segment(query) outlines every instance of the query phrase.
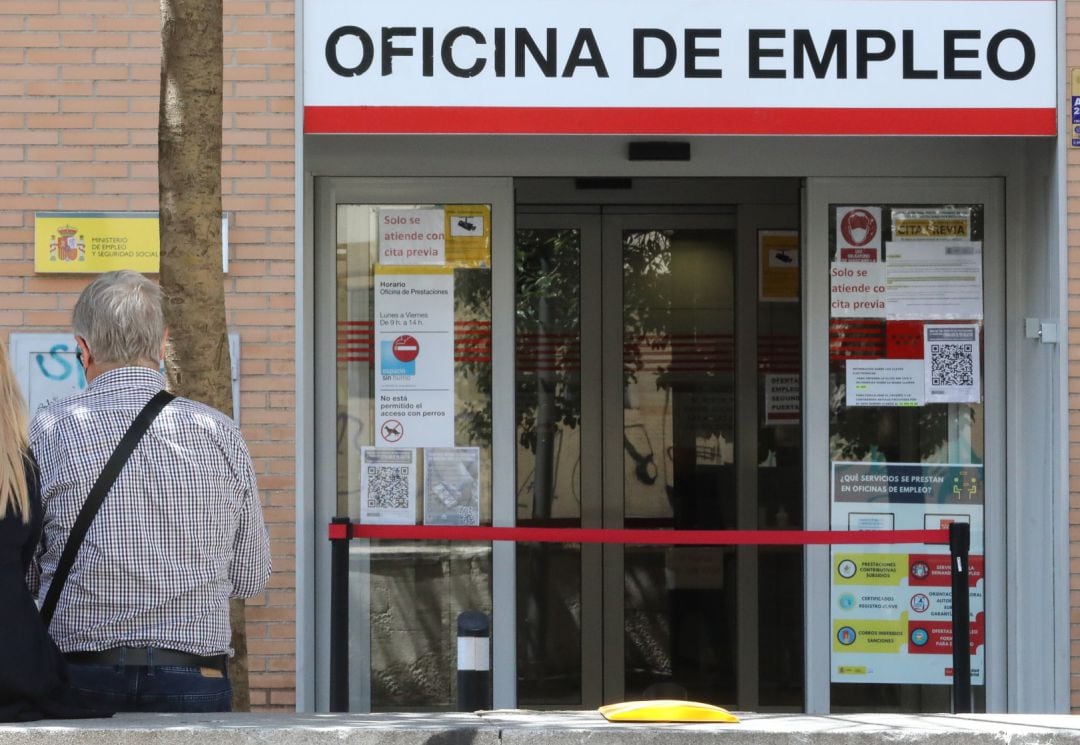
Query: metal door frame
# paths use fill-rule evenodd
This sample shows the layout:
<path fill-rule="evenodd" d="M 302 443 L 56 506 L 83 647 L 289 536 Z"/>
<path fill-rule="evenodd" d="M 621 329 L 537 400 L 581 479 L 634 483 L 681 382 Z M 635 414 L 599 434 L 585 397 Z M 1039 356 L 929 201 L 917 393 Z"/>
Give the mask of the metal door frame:
<path fill-rule="evenodd" d="M 308 462 L 314 464 L 315 564 L 315 701 L 317 710 L 326 711 L 329 705 L 329 607 L 330 547 L 325 531 L 336 511 L 336 365 L 326 363 L 336 359 L 336 267 L 337 208 L 339 204 L 491 204 L 492 224 L 492 459 L 495 465 L 514 462 L 514 260 L 513 237 L 514 203 L 511 178 L 368 178 L 322 177 L 313 179 L 313 261 L 314 291 L 309 319 L 314 337 L 313 359 L 322 362 L 309 373 L 313 388 L 311 405 L 313 438 Z M 492 651 L 493 703 L 496 709 L 516 707 L 516 636 L 515 543 L 500 541 L 492 543 Z M 510 528 L 515 520 L 513 469 L 495 467 L 492 476 L 492 525 Z M 350 650 L 350 711 L 370 712 L 370 657 L 365 650 Z M 350 599 L 350 635 L 364 639 L 370 613 L 370 595 L 362 584 Z M 366 561 L 363 550 L 353 551 L 351 567 L 361 569 Z"/>
<path fill-rule="evenodd" d="M 646 212 L 634 208 L 608 209 L 604 212 L 602 231 L 603 365 L 603 389 L 608 392 L 603 403 L 604 448 L 602 461 L 604 528 L 620 529 L 624 526 L 623 476 L 624 456 L 622 440 L 623 428 L 622 374 L 624 349 L 622 239 L 624 230 L 679 228 L 708 228 L 736 232 L 737 224 L 734 212 L 730 207 L 707 208 L 674 206 L 669 209 L 650 209 Z M 622 545 L 604 545 L 603 552 L 604 635 L 603 640 L 604 698 L 607 703 L 623 700 L 625 691 L 624 554 Z M 754 349 L 744 349 L 753 339 L 739 336 L 739 314 L 748 301 L 756 303 L 756 286 L 737 281 L 745 258 L 741 256 L 737 239 L 734 250 L 735 355 L 737 360 L 754 354 Z M 744 470 L 741 460 L 753 457 L 749 449 L 737 447 L 747 431 L 745 421 L 737 420 L 736 425 L 736 473 Z M 753 586 L 752 582 L 738 588 L 740 608 L 743 604 L 742 592 Z M 735 375 L 736 392 L 746 382 Z M 739 632 L 746 630 L 738 625 Z"/>
<path fill-rule="evenodd" d="M 580 463 L 600 463 L 602 442 L 601 381 L 601 292 L 585 292 L 588 287 L 599 287 L 601 274 L 600 253 L 601 218 L 595 211 L 579 207 L 550 210 L 518 209 L 515 227 L 529 229 L 576 229 L 580 230 L 579 285 L 579 308 L 580 312 L 579 345 L 581 400 L 580 423 Z M 601 548 L 599 544 L 580 544 L 581 596 L 581 707 L 596 708 L 603 703 L 601 674 L 602 618 Z M 581 528 L 602 528 L 601 493 L 601 475 L 598 469 L 581 467 L 580 472 Z"/>
<path fill-rule="evenodd" d="M 806 530 L 830 529 L 828 342 L 830 310 L 828 205 L 833 204 L 984 204 L 983 244 L 984 324 L 984 392 L 985 444 L 984 467 L 986 498 L 984 518 L 986 578 L 984 589 L 986 621 L 986 710 L 1005 712 L 1008 662 L 1005 643 L 1007 619 L 1006 612 L 1006 446 L 1005 210 L 1003 181 L 991 178 L 912 178 L 809 178 L 806 182 L 803 215 L 803 316 L 804 510 Z M 806 548 L 805 585 L 806 713 L 821 714 L 830 712 L 830 589 L 829 546 L 810 546 Z"/>

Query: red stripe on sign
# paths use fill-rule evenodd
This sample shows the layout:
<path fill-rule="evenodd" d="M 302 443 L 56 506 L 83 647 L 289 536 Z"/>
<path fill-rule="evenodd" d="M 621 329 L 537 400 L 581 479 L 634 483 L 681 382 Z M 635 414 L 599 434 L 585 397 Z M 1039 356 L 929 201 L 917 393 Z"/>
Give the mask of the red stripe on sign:
<path fill-rule="evenodd" d="M 309 106 L 305 108 L 304 132 L 310 134 L 633 134 L 712 135 L 723 134 L 756 135 L 1025 135 L 1052 136 L 1056 134 L 1056 110 L 1052 107 L 1000 108 L 755 108 L 511 107 Z"/>
<path fill-rule="evenodd" d="M 949 544 L 949 529 L 924 530 L 852 531 L 746 530 L 672 530 L 626 529 L 538 528 L 463 526 L 368 525 L 352 523 L 352 538 L 451 541 L 491 541 L 668 545 L 818 545 L 851 544 L 863 545 L 908 543 Z"/>

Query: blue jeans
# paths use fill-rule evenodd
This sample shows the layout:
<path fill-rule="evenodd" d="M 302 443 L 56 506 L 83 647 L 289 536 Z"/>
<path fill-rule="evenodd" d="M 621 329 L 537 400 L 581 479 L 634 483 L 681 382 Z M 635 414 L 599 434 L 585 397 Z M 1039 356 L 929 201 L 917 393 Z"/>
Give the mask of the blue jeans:
<path fill-rule="evenodd" d="M 72 703 L 104 713 L 115 712 L 227 712 L 231 710 L 232 688 L 227 674 L 212 668 L 169 666 L 129 666 L 86 664 L 69 664 L 69 693 Z"/>

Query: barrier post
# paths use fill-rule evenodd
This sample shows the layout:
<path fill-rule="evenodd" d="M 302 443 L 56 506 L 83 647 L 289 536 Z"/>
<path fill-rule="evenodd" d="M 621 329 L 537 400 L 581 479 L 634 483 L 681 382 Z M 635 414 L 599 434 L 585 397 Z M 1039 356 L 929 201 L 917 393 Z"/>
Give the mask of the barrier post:
<path fill-rule="evenodd" d="M 333 517 L 330 529 L 331 548 L 330 647 L 329 673 L 330 677 L 330 712 L 347 712 L 349 707 L 348 650 L 349 604 L 348 600 L 349 548 L 351 536 L 351 524 L 350 517 Z"/>
<path fill-rule="evenodd" d="M 952 522 L 949 527 L 949 540 L 951 556 L 952 624 L 953 667 L 952 682 L 952 710 L 954 714 L 972 712 L 971 694 L 970 618 L 969 595 L 969 570 L 970 524 L 962 522 Z"/>
<path fill-rule="evenodd" d="M 465 611 L 459 614 L 457 621 L 457 711 L 471 712 L 490 708 L 489 700 L 490 684 L 490 624 L 486 614 L 479 611 Z"/>

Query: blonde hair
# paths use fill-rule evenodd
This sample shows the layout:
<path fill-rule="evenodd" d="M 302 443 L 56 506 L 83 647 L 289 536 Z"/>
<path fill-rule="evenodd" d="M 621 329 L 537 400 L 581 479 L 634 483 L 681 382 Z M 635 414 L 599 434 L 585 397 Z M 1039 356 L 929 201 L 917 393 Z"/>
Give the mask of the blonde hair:
<path fill-rule="evenodd" d="M 24 460 L 28 445 L 28 417 L 23 397 L 18 387 L 8 357 L 5 344 L 0 340 L 0 519 L 10 511 L 21 516 L 24 523 L 28 523 L 30 518 L 29 499 Z"/>

